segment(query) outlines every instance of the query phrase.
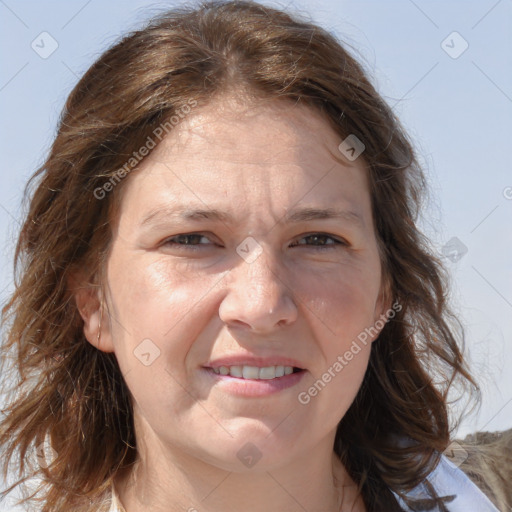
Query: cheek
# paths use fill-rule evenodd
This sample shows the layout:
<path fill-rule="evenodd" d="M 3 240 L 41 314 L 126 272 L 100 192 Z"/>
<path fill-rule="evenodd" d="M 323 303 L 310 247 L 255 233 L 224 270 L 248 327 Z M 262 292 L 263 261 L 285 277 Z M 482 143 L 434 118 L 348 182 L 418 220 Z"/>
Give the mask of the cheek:
<path fill-rule="evenodd" d="M 151 259 L 137 256 L 124 257 L 113 252 L 109 262 L 108 275 L 113 317 L 112 323 L 115 348 L 129 356 L 143 340 L 150 339 L 162 351 L 176 359 L 179 353 L 186 354 L 201 328 L 203 321 L 208 322 L 207 314 L 204 310 L 208 295 L 213 292 L 216 282 L 222 277 L 218 275 L 211 276 L 188 273 L 171 268 L 164 257 Z"/>
<path fill-rule="evenodd" d="M 170 414 L 177 415 L 193 406 L 194 401 L 191 395 L 183 391 L 187 386 L 187 376 L 186 360 L 192 346 L 207 322 L 211 319 L 205 309 L 205 298 L 216 282 L 209 279 L 199 279 L 176 272 L 172 272 L 162 259 L 132 258 L 120 258 L 113 252 L 109 265 L 109 286 L 113 311 L 111 323 L 116 355 L 123 375 L 136 403 L 145 417 L 158 421 L 158 411 L 165 411 Z"/>
<path fill-rule="evenodd" d="M 317 338 L 326 340 L 327 345 L 332 350 L 341 350 L 348 342 L 357 337 L 360 332 L 373 324 L 374 320 L 376 300 L 379 292 L 379 275 L 368 268 L 361 268 L 353 266 L 347 267 L 340 266 L 338 271 L 323 275 L 315 275 L 296 283 L 302 283 L 302 289 L 301 294 L 307 307 L 305 310 L 311 317 L 316 319 L 324 334 Z"/>
<path fill-rule="evenodd" d="M 341 272 L 336 279 L 311 281 L 316 297 L 310 300 L 306 309 L 309 319 L 308 325 L 312 327 L 317 351 L 321 352 L 321 357 L 316 359 L 307 378 L 299 391 L 298 400 L 300 404 L 305 406 L 310 413 L 323 419 L 325 425 L 336 425 L 345 414 L 358 393 L 366 371 L 372 345 L 369 338 L 364 339 L 365 329 L 372 326 L 376 291 L 362 284 L 361 276 L 353 272 L 345 274 Z"/>

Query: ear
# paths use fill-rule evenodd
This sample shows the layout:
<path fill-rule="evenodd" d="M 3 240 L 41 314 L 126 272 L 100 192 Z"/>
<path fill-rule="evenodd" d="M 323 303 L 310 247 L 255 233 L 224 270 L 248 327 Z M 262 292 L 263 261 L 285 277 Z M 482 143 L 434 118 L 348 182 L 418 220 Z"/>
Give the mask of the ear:
<path fill-rule="evenodd" d="M 375 333 L 372 338 L 372 342 L 376 340 L 387 322 L 396 315 L 396 312 L 401 310 L 401 306 L 396 307 L 398 303 L 392 304 L 392 299 L 391 286 L 388 280 L 384 278 L 382 281 L 381 287 L 375 304 L 374 317 L 374 326 L 373 332 Z"/>
<path fill-rule="evenodd" d="M 114 352 L 114 347 L 111 334 L 109 317 L 106 307 L 103 294 L 100 286 L 92 284 L 79 275 L 75 275 L 70 278 L 69 282 L 75 301 L 77 308 L 84 323 L 83 328 L 84 334 L 89 343 L 98 349 L 104 352 Z"/>

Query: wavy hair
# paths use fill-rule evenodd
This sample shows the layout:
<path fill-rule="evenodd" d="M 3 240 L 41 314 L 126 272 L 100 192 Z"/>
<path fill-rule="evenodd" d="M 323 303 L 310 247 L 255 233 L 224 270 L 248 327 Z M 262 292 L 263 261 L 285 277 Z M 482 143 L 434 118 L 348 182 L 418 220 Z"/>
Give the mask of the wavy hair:
<path fill-rule="evenodd" d="M 319 112 L 342 139 L 353 133 L 364 143 L 373 214 L 383 271 L 393 298 L 402 306 L 373 343 L 368 369 L 358 395 L 338 426 L 333 449 L 358 485 L 368 511 L 402 511 L 397 498 L 427 478 L 450 441 L 449 392 L 457 381 L 474 397 L 480 392 L 463 359 L 463 330 L 447 307 L 448 276 L 417 225 L 427 182 L 410 142 L 395 115 L 373 87 L 361 65 L 335 36 L 308 20 L 249 1 L 221 1 L 177 8 L 155 17 L 108 49 L 85 73 L 67 99 L 49 155 L 27 184 L 28 207 L 15 252 L 15 290 L 3 309 L 4 335 L 2 369 L 10 378 L 9 398 L 0 423 L 0 441 L 5 479 L 14 465 L 19 477 L 2 495 L 33 478 L 40 483 L 22 502 L 39 503 L 43 512 L 91 510 L 105 497 L 117 472 L 133 463 L 137 452 L 130 396 L 114 354 L 99 351 L 86 341 L 70 282 L 74 272 L 82 271 L 90 282 L 100 287 L 123 183 L 130 179 L 125 164 L 161 124 L 182 112 L 193 101 L 198 109 L 231 90 L 247 99 L 274 99 L 307 106 Z M 44 446 L 51 447 L 57 456 L 49 463 L 41 454 Z M 443 499 L 432 491 L 430 498 L 446 510 Z"/>

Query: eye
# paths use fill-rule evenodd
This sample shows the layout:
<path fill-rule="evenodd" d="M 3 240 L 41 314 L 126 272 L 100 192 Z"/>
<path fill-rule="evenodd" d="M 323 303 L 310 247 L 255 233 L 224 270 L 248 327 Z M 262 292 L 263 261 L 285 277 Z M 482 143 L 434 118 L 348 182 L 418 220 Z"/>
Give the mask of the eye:
<path fill-rule="evenodd" d="M 192 247 L 196 250 L 197 246 L 201 246 L 210 245 L 207 243 L 200 243 L 200 240 L 204 240 L 208 241 L 211 240 L 204 235 L 200 233 L 190 233 L 188 234 L 180 234 L 172 237 L 165 240 L 162 245 L 166 246 L 179 247 L 185 246 Z"/>
<path fill-rule="evenodd" d="M 343 246 L 348 247 L 349 245 L 345 240 L 336 238 L 330 235 L 322 233 L 312 233 L 314 234 L 309 234 L 301 238 L 300 240 L 311 240 L 311 243 L 301 243 L 300 241 L 291 245 L 313 245 L 317 249 L 332 249 L 338 246 Z"/>
<path fill-rule="evenodd" d="M 348 247 L 349 243 L 342 239 L 337 238 L 325 233 L 312 233 L 304 236 L 298 241 L 291 244 L 291 247 L 298 246 L 311 246 L 315 249 L 321 250 L 330 249 L 334 249 L 339 246 L 344 247 Z M 215 245 L 208 237 L 201 233 L 187 233 L 173 236 L 165 240 L 162 244 L 164 246 L 178 248 L 186 248 L 192 250 L 199 250 L 200 245 L 204 247 Z M 306 243 L 302 242 L 304 239 Z"/>

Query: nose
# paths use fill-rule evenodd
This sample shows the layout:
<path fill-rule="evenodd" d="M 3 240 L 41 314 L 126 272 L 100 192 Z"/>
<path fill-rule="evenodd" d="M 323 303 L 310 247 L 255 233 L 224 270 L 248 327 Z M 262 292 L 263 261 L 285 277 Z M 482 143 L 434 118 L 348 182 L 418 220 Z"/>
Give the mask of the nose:
<path fill-rule="evenodd" d="M 227 291 L 219 307 L 219 316 L 223 322 L 232 327 L 242 327 L 256 333 L 270 333 L 294 322 L 297 318 L 298 312 L 293 297 L 294 292 L 287 281 L 283 267 L 276 262 L 269 249 L 265 248 L 254 261 L 248 262 L 241 258 L 237 265 L 231 270 L 225 280 Z"/>

